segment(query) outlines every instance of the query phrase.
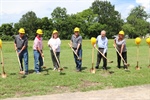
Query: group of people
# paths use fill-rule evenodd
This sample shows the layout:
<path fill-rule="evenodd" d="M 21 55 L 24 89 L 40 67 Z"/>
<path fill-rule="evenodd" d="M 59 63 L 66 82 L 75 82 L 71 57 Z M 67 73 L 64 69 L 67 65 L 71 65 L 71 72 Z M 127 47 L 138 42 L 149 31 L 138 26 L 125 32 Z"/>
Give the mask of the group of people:
<path fill-rule="evenodd" d="M 22 28 L 20 28 L 18 32 L 19 34 L 15 36 L 14 42 L 14 46 L 19 58 L 21 64 L 20 73 L 24 72 L 25 75 L 28 75 L 28 39 L 26 35 L 25 34 L 25 30 Z M 36 32 L 36 36 L 34 40 L 33 46 L 34 60 L 34 69 L 35 73 L 40 74 L 40 73 L 42 70 L 43 63 L 43 59 L 44 55 L 42 50 L 43 50 L 42 36 L 43 32 L 40 28 Z M 80 34 L 80 30 L 77 26 L 74 30 L 74 33 L 71 38 L 70 43 L 70 47 L 76 52 L 73 52 L 75 62 L 76 66 L 76 70 L 77 72 L 81 72 L 82 71 L 82 37 Z M 60 64 L 59 55 L 60 57 L 60 49 L 61 41 L 57 30 L 54 30 L 52 33 L 52 37 L 50 38 L 48 42 L 48 46 L 50 47 L 51 58 L 53 63 L 54 69 L 54 70 L 58 70 L 60 66 L 59 65 L 57 61 L 58 58 Z M 106 36 L 106 31 L 104 30 L 102 30 L 100 34 L 100 35 L 97 36 L 96 44 L 93 46 L 95 47 L 97 43 L 98 48 L 101 53 L 97 53 L 97 62 L 95 68 L 98 69 L 102 58 L 103 58 L 103 69 L 106 70 L 107 70 L 107 59 L 102 56 L 102 52 L 107 58 L 108 40 Z M 114 40 L 114 46 L 119 52 L 123 57 L 126 62 L 127 62 L 127 54 L 126 43 L 124 37 L 124 32 L 122 31 L 120 31 L 118 35 Z M 118 68 L 120 68 L 121 62 L 121 58 L 117 52 L 117 56 Z M 25 70 L 23 67 L 23 60 L 24 58 L 24 62 Z M 128 66 L 124 65 L 124 68 L 127 69 L 127 67 Z M 78 59 L 79 56 L 81 59 Z M 77 56 L 78 54 L 78 58 Z M 57 56 L 57 60 L 56 58 Z"/>

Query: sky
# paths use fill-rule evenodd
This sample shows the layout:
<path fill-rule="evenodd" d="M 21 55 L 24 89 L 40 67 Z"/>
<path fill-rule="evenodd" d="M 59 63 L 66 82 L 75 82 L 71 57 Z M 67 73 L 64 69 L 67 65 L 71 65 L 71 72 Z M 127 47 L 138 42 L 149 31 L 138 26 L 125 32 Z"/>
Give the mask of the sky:
<path fill-rule="evenodd" d="M 84 10 L 89 8 L 95 0 L 0 0 L 0 25 L 2 25 L 4 23 L 14 23 L 19 22 L 19 20 L 22 16 L 24 14 L 28 12 L 28 11 L 32 11 L 36 13 L 37 17 L 41 18 L 44 17 L 51 17 L 51 14 L 54 9 L 59 6 L 60 7 L 65 7 L 67 10 L 67 14 L 74 14 L 78 12 L 80 12 Z M 115 10 L 119 11 L 121 13 L 122 19 L 126 19 L 130 11 L 130 10 L 139 5 L 143 6 L 145 11 L 150 14 L 150 0 L 108 0 L 106 1 L 110 1 L 112 5 L 115 5 Z M 150 22 L 150 19 L 147 20 Z"/>

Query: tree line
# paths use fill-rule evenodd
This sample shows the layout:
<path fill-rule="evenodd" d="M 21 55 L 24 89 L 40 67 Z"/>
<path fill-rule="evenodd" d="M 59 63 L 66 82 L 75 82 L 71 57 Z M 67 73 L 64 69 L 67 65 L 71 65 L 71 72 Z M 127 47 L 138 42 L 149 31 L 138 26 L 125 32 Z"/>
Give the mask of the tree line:
<path fill-rule="evenodd" d="M 138 6 L 132 9 L 129 14 L 127 18 L 125 20 L 121 19 L 121 14 L 117 11 L 115 9 L 115 5 L 112 5 L 110 1 L 105 1 L 95 0 L 91 5 L 91 7 L 75 14 L 67 14 L 67 10 L 66 8 L 56 7 L 51 14 L 51 16 L 49 17 L 37 18 L 36 13 L 32 11 L 28 11 L 26 14 L 22 15 L 22 18 L 16 23 L 12 23 L 2 24 L 0 27 L 0 35 L 1 39 L 6 40 L 12 40 L 12 36 L 18 34 L 18 31 L 21 27 L 25 29 L 27 35 L 30 40 L 33 40 L 36 34 L 37 33 L 35 33 L 38 28 L 42 29 L 44 33 L 43 36 L 44 39 L 49 39 L 51 36 L 52 32 L 54 29 L 58 30 L 60 38 L 63 39 L 70 39 L 72 34 L 73 34 L 73 30 L 76 26 L 80 28 L 80 33 L 84 39 L 88 39 L 92 37 L 96 37 L 100 32 L 102 30 L 106 30 L 108 38 L 112 38 L 112 36 L 116 35 L 120 30 L 124 30 L 126 35 L 127 35 L 131 38 L 134 38 L 138 36 L 144 36 L 148 33 L 150 33 L 150 22 L 147 21 L 148 18 L 150 18 L 150 15 L 146 12 L 142 6 Z"/>

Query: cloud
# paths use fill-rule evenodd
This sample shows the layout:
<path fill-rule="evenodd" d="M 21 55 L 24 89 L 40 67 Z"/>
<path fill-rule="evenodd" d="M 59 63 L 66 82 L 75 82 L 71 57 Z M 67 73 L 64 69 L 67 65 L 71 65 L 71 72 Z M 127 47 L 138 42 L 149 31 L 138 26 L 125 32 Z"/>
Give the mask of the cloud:
<path fill-rule="evenodd" d="M 150 12 L 150 0 L 136 0 L 136 3 L 144 7 L 144 10 L 148 12 L 149 14 Z"/>
<path fill-rule="evenodd" d="M 27 13 L 29 11 L 34 11 L 39 18 L 46 17 L 51 17 L 51 14 L 54 9 L 59 6 L 60 7 L 64 7 L 67 9 L 67 13 L 70 14 L 72 14 L 83 11 L 84 10 L 89 8 L 95 0 L 0 0 L 0 25 L 3 23 L 8 23 L 12 22 L 14 23 L 18 22 L 20 18 L 21 18 L 23 14 Z M 123 19 L 125 19 L 128 15 L 131 9 L 139 4 L 144 6 L 146 11 L 150 13 L 150 0 L 138 0 L 134 1 L 128 0 L 108 0 L 106 1 L 110 1 L 112 5 L 115 5 L 115 10 L 119 11 L 121 14 Z M 102 0 L 105 1 L 107 0 Z"/>

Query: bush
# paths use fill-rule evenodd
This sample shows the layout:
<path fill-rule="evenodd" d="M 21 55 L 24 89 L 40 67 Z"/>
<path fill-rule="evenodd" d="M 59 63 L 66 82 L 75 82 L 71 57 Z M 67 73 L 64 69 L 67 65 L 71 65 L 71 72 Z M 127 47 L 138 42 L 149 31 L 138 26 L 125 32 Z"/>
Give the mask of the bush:
<path fill-rule="evenodd" d="M 7 35 L 3 35 L 1 36 L 0 36 L 3 41 L 12 41 L 13 40 L 12 36 Z"/>

